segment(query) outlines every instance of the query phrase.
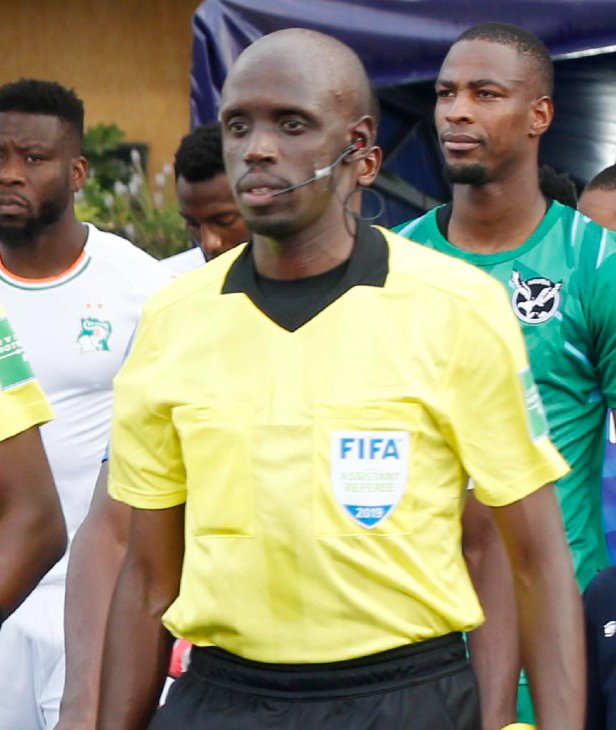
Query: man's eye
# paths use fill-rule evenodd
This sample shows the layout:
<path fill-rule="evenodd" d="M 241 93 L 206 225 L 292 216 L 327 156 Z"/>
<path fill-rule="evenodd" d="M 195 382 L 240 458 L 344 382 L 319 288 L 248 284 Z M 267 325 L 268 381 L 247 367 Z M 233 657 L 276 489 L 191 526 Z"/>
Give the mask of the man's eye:
<path fill-rule="evenodd" d="M 288 119 L 283 121 L 281 125 L 285 131 L 293 133 L 302 131 L 306 128 L 307 124 L 303 120 L 297 119 Z"/>
<path fill-rule="evenodd" d="M 34 163 L 43 161 L 45 159 L 44 156 L 37 154 L 27 154 L 25 160 L 30 163 L 30 162 Z"/>
<path fill-rule="evenodd" d="M 232 134 L 237 136 L 243 134 L 247 131 L 248 126 L 246 122 L 241 121 L 237 120 L 232 120 L 227 123 L 227 130 Z"/>
<path fill-rule="evenodd" d="M 235 224 L 239 217 L 239 213 L 227 213 L 215 217 L 213 221 L 215 225 L 219 227 L 224 228 L 230 227 Z"/>
<path fill-rule="evenodd" d="M 453 96 L 453 91 L 449 89 L 437 89 L 436 92 L 436 96 L 439 98 L 445 98 Z"/>
<path fill-rule="evenodd" d="M 478 96 L 481 98 L 496 98 L 500 95 L 499 94 L 491 90 L 486 89 L 482 89 L 478 91 Z"/>

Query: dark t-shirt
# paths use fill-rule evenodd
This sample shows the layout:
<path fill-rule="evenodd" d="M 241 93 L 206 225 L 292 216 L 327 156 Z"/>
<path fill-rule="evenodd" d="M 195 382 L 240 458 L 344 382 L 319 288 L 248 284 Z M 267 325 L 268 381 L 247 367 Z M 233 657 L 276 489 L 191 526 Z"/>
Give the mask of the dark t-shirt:
<path fill-rule="evenodd" d="M 588 662 L 588 706 L 586 730 L 616 730 L 616 564 L 600 572 L 589 585 L 584 595 L 586 622 Z"/>

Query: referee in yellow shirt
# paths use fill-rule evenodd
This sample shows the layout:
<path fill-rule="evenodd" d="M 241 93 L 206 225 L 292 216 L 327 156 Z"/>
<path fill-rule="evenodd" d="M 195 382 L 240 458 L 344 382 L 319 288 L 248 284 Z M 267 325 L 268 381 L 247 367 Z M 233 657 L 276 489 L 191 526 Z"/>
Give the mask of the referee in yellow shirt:
<path fill-rule="evenodd" d="M 0 307 L 0 593 L 0 624 L 25 598 L 47 571 L 62 557 L 66 544 L 66 532 L 60 504 L 37 426 L 51 420 L 53 413 L 33 375 L 20 343 L 3 311 Z"/>
<path fill-rule="evenodd" d="M 227 173 L 253 240 L 178 280 L 149 302 L 129 358 L 116 380 L 109 493 L 133 507 L 128 553 L 113 600 L 106 640 L 98 730 L 211 730 L 479 730 L 477 690 L 460 635 L 482 623 L 482 614 L 462 558 L 460 521 L 468 476 L 474 477 L 476 497 L 493 508 L 510 553 L 520 597 L 524 660 L 534 689 L 542 730 L 580 730 L 583 707 L 583 652 L 580 602 L 551 482 L 569 469 L 551 443 L 519 330 L 501 286 L 476 269 L 357 221 L 357 186 L 370 185 L 379 170 L 380 150 L 374 146 L 378 110 L 361 62 L 346 46 L 327 36 L 304 30 L 285 30 L 258 40 L 241 55 L 224 83 L 221 115 Z M 154 716 L 171 646 L 166 629 L 195 643 L 189 671 L 173 686 L 166 705 Z"/>

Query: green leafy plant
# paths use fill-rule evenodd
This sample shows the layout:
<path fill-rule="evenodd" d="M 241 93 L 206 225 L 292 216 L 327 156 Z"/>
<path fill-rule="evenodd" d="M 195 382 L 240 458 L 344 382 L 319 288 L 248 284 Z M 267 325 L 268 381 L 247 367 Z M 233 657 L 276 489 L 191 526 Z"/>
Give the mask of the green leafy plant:
<path fill-rule="evenodd" d="M 130 165 L 119 156 L 119 146 L 124 142 L 125 134 L 116 124 L 101 124 L 88 128 L 84 136 L 83 145 L 83 152 L 101 187 L 106 190 L 112 190 L 116 181 L 128 183 L 131 173 Z"/>
<path fill-rule="evenodd" d="M 130 165 L 121 160 L 117 155 L 118 144 L 124 139 L 124 133 L 115 125 L 98 125 L 89 129 L 84 138 L 84 153 L 90 162 L 90 174 L 83 188 L 76 197 L 76 214 L 80 220 L 90 222 L 102 229 L 125 237 L 157 258 L 163 258 L 188 248 L 190 244 L 184 221 L 178 213 L 175 195 L 173 170 L 170 164 L 165 165 L 162 171 L 155 175 L 153 186 L 149 183 L 143 167 L 141 156 L 137 149 L 131 149 Z"/>

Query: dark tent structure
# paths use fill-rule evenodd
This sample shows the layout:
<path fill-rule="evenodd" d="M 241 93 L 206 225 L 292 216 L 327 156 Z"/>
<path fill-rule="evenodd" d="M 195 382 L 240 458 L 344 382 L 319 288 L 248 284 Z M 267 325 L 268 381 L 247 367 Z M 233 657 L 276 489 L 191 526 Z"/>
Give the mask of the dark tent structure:
<path fill-rule="evenodd" d="M 193 124 L 208 122 L 217 116 L 221 88 L 228 69 L 240 52 L 260 36 L 287 27 L 305 27 L 331 34 L 351 46 L 363 60 L 380 97 L 383 112 L 379 141 L 385 152 L 385 165 L 377 184 L 387 203 L 380 222 L 391 226 L 420 213 L 449 198 L 449 187 L 441 172 L 440 154 L 432 122 L 434 96 L 433 79 L 449 46 L 463 30 L 476 23 L 489 20 L 518 23 L 543 39 L 556 61 L 556 120 L 542 142 L 542 161 L 572 176 L 579 185 L 616 160 L 616 1 L 610 0 L 309 0 L 206 0 L 196 10 L 193 21 L 194 40 L 191 98 Z"/>

